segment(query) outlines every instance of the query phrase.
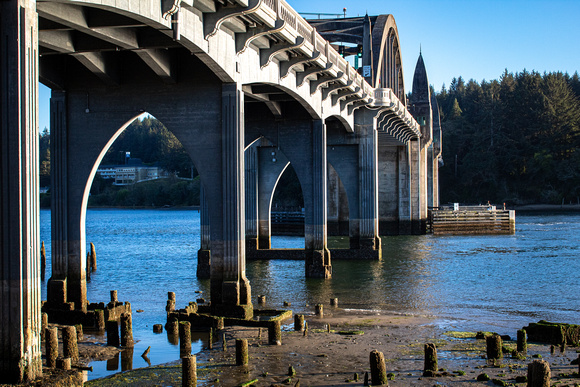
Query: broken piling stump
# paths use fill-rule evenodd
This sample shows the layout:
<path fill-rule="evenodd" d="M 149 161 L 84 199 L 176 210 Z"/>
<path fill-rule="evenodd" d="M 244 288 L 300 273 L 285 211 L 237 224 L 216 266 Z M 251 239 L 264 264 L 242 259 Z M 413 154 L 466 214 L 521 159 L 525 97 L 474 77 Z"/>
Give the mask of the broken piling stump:
<path fill-rule="evenodd" d="M 236 365 L 240 366 L 243 365 L 247 365 L 248 363 L 248 344 L 247 339 L 236 339 Z"/>
<path fill-rule="evenodd" d="M 104 332 L 106 328 L 104 313 L 104 310 L 100 309 L 96 309 L 98 310 L 95 310 L 95 326 L 96 330 L 100 332 Z"/>
<path fill-rule="evenodd" d="M 91 264 L 90 262 L 91 270 L 93 272 L 97 270 L 97 263 L 95 247 L 93 243 L 91 241 L 90 246 L 90 254 L 91 260 L 90 258 Z"/>
<path fill-rule="evenodd" d="M 48 326 L 48 314 L 44 312 L 41 315 L 41 341 L 44 341 L 45 337 L 45 331 Z"/>
<path fill-rule="evenodd" d="M 182 357 L 182 387 L 193 387 L 197 386 L 197 381 L 196 360 L 196 356 L 189 354 L 189 355 Z"/>
<path fill-rule="evenodd" d="M 424 347 L 425 358 L 424 361 L 424 369 L 423 376 L 433 376 L 438 371 L 438 367 L 437 350 L 435 344 L 431 343 L 427 343 Z"/>
<path fill-rule="evenodd" d="M 63 370 L 70 370 L 71 368 L 71 359 L 69 358 L 60 357 L 56 359 L 56 368 Z"/>
<path fill-rule="evenodd" d="M 279 320 L 273 320 L 275 321 L 270 321 L 268 325 L 268 341 L 270 345 L 281 345 L 281 324 Z"/>
<path fill-rule="evenodd" d="M 77 341 L 77 334 L 75 326 L 65 326 L 62 330 L 63 354 L 64 358 L 69 358 L 73 363 L 77 363 L 79 357 Z"/>
<path fill-rule="evenodd" d="M 120 343 L 118 324 L 116 320 L 110 320 L 106 322 L 107 341 L 107 345 L 112 346 L 119 347 Z"/>
<path fill-rule="evenodd" d="M 298 314 L 297 313 L 294 317 L 294 327 L 295 331 L 302 331 L 304 328 L 304 315 Z"/>
<path fill-rule="evenodd" d="M 79 342 L 83 340 L 84 338 L 83 328 L 82 324 L 75 324 L 74 326 L 76 330 L 77 336 L 77 342 Z"/>
<path fill-rule="evenodd" d="M 153 327 L 153 332 L 156 333 L 161 333 L 163 332 L 163 328 L 162 324 L 154 324 Z"/>
<path fill-rule="evenodd" d="M 486 349 L 487 357 L 488 361 L 491 360 L 495 363 L 495 361 L 500 359 L 503 357 L 502 348 L 502 339 L 498 334 L 494 334 L 486 337 Z"/>
<path fill-rule="evenodd" d="M 45 342 L 46 364 L 47 368 L 56 368 L 56 360 L 58 356 L 58 331 L 56 327 L 46 327 L 45 330 Z"/>
<path fill-rule="evenodd" d="M 376 350 L 374 350 L 370 353 L 371 385 L 383 385 L 388 384 L 387 379 L 386 365 L 384 359 L 383 353 Z"/>
<path fill-rule="evenodd" d="M 187 321 L 180 321 L 179 326 L 180 352 L 182 356 L 185 356 L 191 354 L 191 323 Z"/>
<path fill-rule="evenodd" d="M 320 317 L 323 317 L 323 304 L 316 304 L 315 307 L 315 314 Z"/>
<path fill-rule="evenodd" d="M 175 310 L 176 300 L 175 293 L 173 292 L 168 292 L 168 298 L 166 306 L 166 311 L 169 313 L 174 311 Z"/>
<path fill-rule="evenodd" d="M 528 387 L 550 387 L 550 380 L 551 376 L 550 367 L 548 362 L 544 360 L 534 360 L 533 362 L 528 364 L 528 374 L 527 372 L 528 380 Z"/>
<path fill-rule="evenodd" d="M 338 298 L 331 298 L 330 301 L 330 305 L 333 307 L 338 307 Z"/>
<path fill-rule="evenodd" d="M 45 277 L 46 265 L 46 251 L 44 243 L 42 240 L 40 253 L 41 257 L 41 281 L 44 281 Z"/>
<path fill-rule="evenodd" d="M 264 295 L 258 295 L 258 304 L 261 305 L 265 305 L 266 303 L 266 296 Z"/>
<path fill-rule="evenodd" d="M 521 329 L 517 331 L 517 352 L 525 355 L 527 352 L 527 336 L 526 331 L 525 329 Z"/>
<path fill-rule="evenodd" d="M 126 347 L 132 347 L 134 343 L 133 341 L 132 324 L 132 317 L 130 313 L 122 313 L 121 316 L 121 346 Z"/>

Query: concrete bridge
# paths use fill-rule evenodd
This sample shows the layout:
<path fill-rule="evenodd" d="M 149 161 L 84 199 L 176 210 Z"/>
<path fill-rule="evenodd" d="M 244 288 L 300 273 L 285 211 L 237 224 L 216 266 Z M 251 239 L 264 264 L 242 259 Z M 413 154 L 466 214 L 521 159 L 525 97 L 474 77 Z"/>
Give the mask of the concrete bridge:
<path fill-rule="evenodd" d="M 270 202 L 279 178 L 289 163 L 295 168 L 303 191 L 305 210 L 305 276 L 329 279 L 332 273 L 331 254 L 327 245 L 328 220 L 348 222 L 352 257 L 380 259 L 380 234 L 422 233 L 428 205 L 437 205 L 437 164 L 440 154 L 437 110 L 433 108 L 422 58 L 418 62 L 411 105 L 407 105 L 397 28 L 391 15 L 308 23 L 283 0 L 49 0 L 0 0 L 1 172 L 1 244 L 0 381 L 12 383 L 33 379 L 42 373 L 40 342 L 40 297 L 37 92 L 39 81 L 51 88 L 52 248 L 52 270 L 45 309 L 52 313 L 87 312 L 85 216 L 90 188 L 98 166 L 111 144 L 134 119 L 146 111 L 156 117 L 181 141 L 200 173 L 202 184 L 202 232 L 197 275 L 211 277 L 211 310 L 217 315 L 252 317 L 251 288 L 245 274 L 246 251 L 262 251 L 270 247 Z M 351 55 L 362 45 L 362 66 L 359 73 L 339 53 Z M 351 42 L 357 48 L 340 48 L 336 41 Z"/>

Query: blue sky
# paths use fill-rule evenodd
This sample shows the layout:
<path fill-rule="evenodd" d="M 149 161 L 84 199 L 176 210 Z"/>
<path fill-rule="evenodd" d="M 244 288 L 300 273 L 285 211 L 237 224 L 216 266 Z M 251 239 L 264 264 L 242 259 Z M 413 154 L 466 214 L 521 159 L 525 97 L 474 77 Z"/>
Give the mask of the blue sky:
<path fill-rule="evenodd" d="M 444 84 L 449 85 L 453 77 L 461 76 L 465 79 L 486 80 L 498 79 L 506 68 L 510 72 L 518 72 L 524 69 L 545 72 L 560 71 L 572 74 L 580 69 L 580 49 L 577 42 L 580 37 L 580 0 L 365 0 L 285 0 L 299 12 L 313 12 L 342 14 L 342 8 L 347 7 L 347 17 L 362 15 L 393 14 L 398 26 L 403 62 L 406 90 L 410 90 L 415 65 L 421 47 L 430 82 L 438 92 Z M 51 91 L 41 85 L 39 128 L 49 127 L 48 100 Z"/>

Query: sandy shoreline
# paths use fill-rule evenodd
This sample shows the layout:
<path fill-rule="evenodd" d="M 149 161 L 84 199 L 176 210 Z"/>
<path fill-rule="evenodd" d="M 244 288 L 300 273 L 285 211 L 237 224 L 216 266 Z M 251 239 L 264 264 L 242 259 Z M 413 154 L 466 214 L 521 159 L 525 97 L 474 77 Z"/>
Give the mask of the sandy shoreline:
<path fill-rule="evenodd" d="M 325 317 L 305 316 L 309 327 L 307 335 L 293 330 L 293 320 L 287 320 L 283 323 L 282 346 L 269 346 L 266 329 L 260 337 L 258 328 L 229 327 L 224 330 L 228 344 L 227 350 L 223 351 L 221 341 L 215 344 L 213 350 L 204 350 L 197 355 L 198 371 L 198 386 L 236 386 L 257 378 L 256 386 L 284 385 L 293 387 L 299 380 L 301 386 L 362 386 L 365 372 L 369 371 L 369 353 L 375 349 L 384 353 L 387 371 L 393 374 L 389 386 L 474 385 L 494 385 L 492 381 L 484 382 L 475 381 L 478 375 L 485 373 L 491 378 L 516 385 L 515 377 L 527 375 L 527 366 L 533 359 L 532 355 L 539 356 L 550 363 L 553 381 L 559 380 L 561 384 L 573 386 L 579 380 L 562 376 L 578 372 L 578 366 L 569 365 L 577 357 L 576 348 L 569 348 L 563 353 L 550 354 L 550 345 L 530 344 L 526 360 L 513 359 L 506 354 L 500 366 L 488 366 L 485 357 L 485 340 L 480 340 L 461 334 L 444 332 L 436 318 L 394 315 L 368 311 L 350 311 L 325 305 Z M 87 386 L 113 386 L 118 385 L 159 386 L 180 385 L 180 367 L 179 362 L 163 366 L 144 368 L 89 382 Z M 424 343 L 436 343 L 440 366 L 442 377 L 423 377 Z M 235 338 L 247 338 L 249 345 L 249 366 L 235 366 Z M 515 341 L 505 341 L 504 345 L 515 350 Z M 288 376 L 289 365 L 295 369 L 296 375 Z M 359 380 L 355 382 L 355 372 Z M 510 335 L 515 339 L 516 332 Z"/>

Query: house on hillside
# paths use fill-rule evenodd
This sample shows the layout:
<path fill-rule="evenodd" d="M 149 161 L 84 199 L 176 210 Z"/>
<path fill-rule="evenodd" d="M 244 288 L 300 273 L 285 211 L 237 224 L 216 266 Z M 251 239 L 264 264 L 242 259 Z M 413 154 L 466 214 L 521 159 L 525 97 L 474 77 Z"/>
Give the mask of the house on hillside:
<path fill-rule="evenodd" d="M 169 172 L 155 165 L 151 166 L 143 164 L 140 158 L 130 158 L 125 165 L 100 165 L 97 172 L 103 179 L 114 179 L 113 185 L 121 186 L 134 184 L 145 181 L 155 180 L 161 178 L 165 178 L 169 177 Z"/>

